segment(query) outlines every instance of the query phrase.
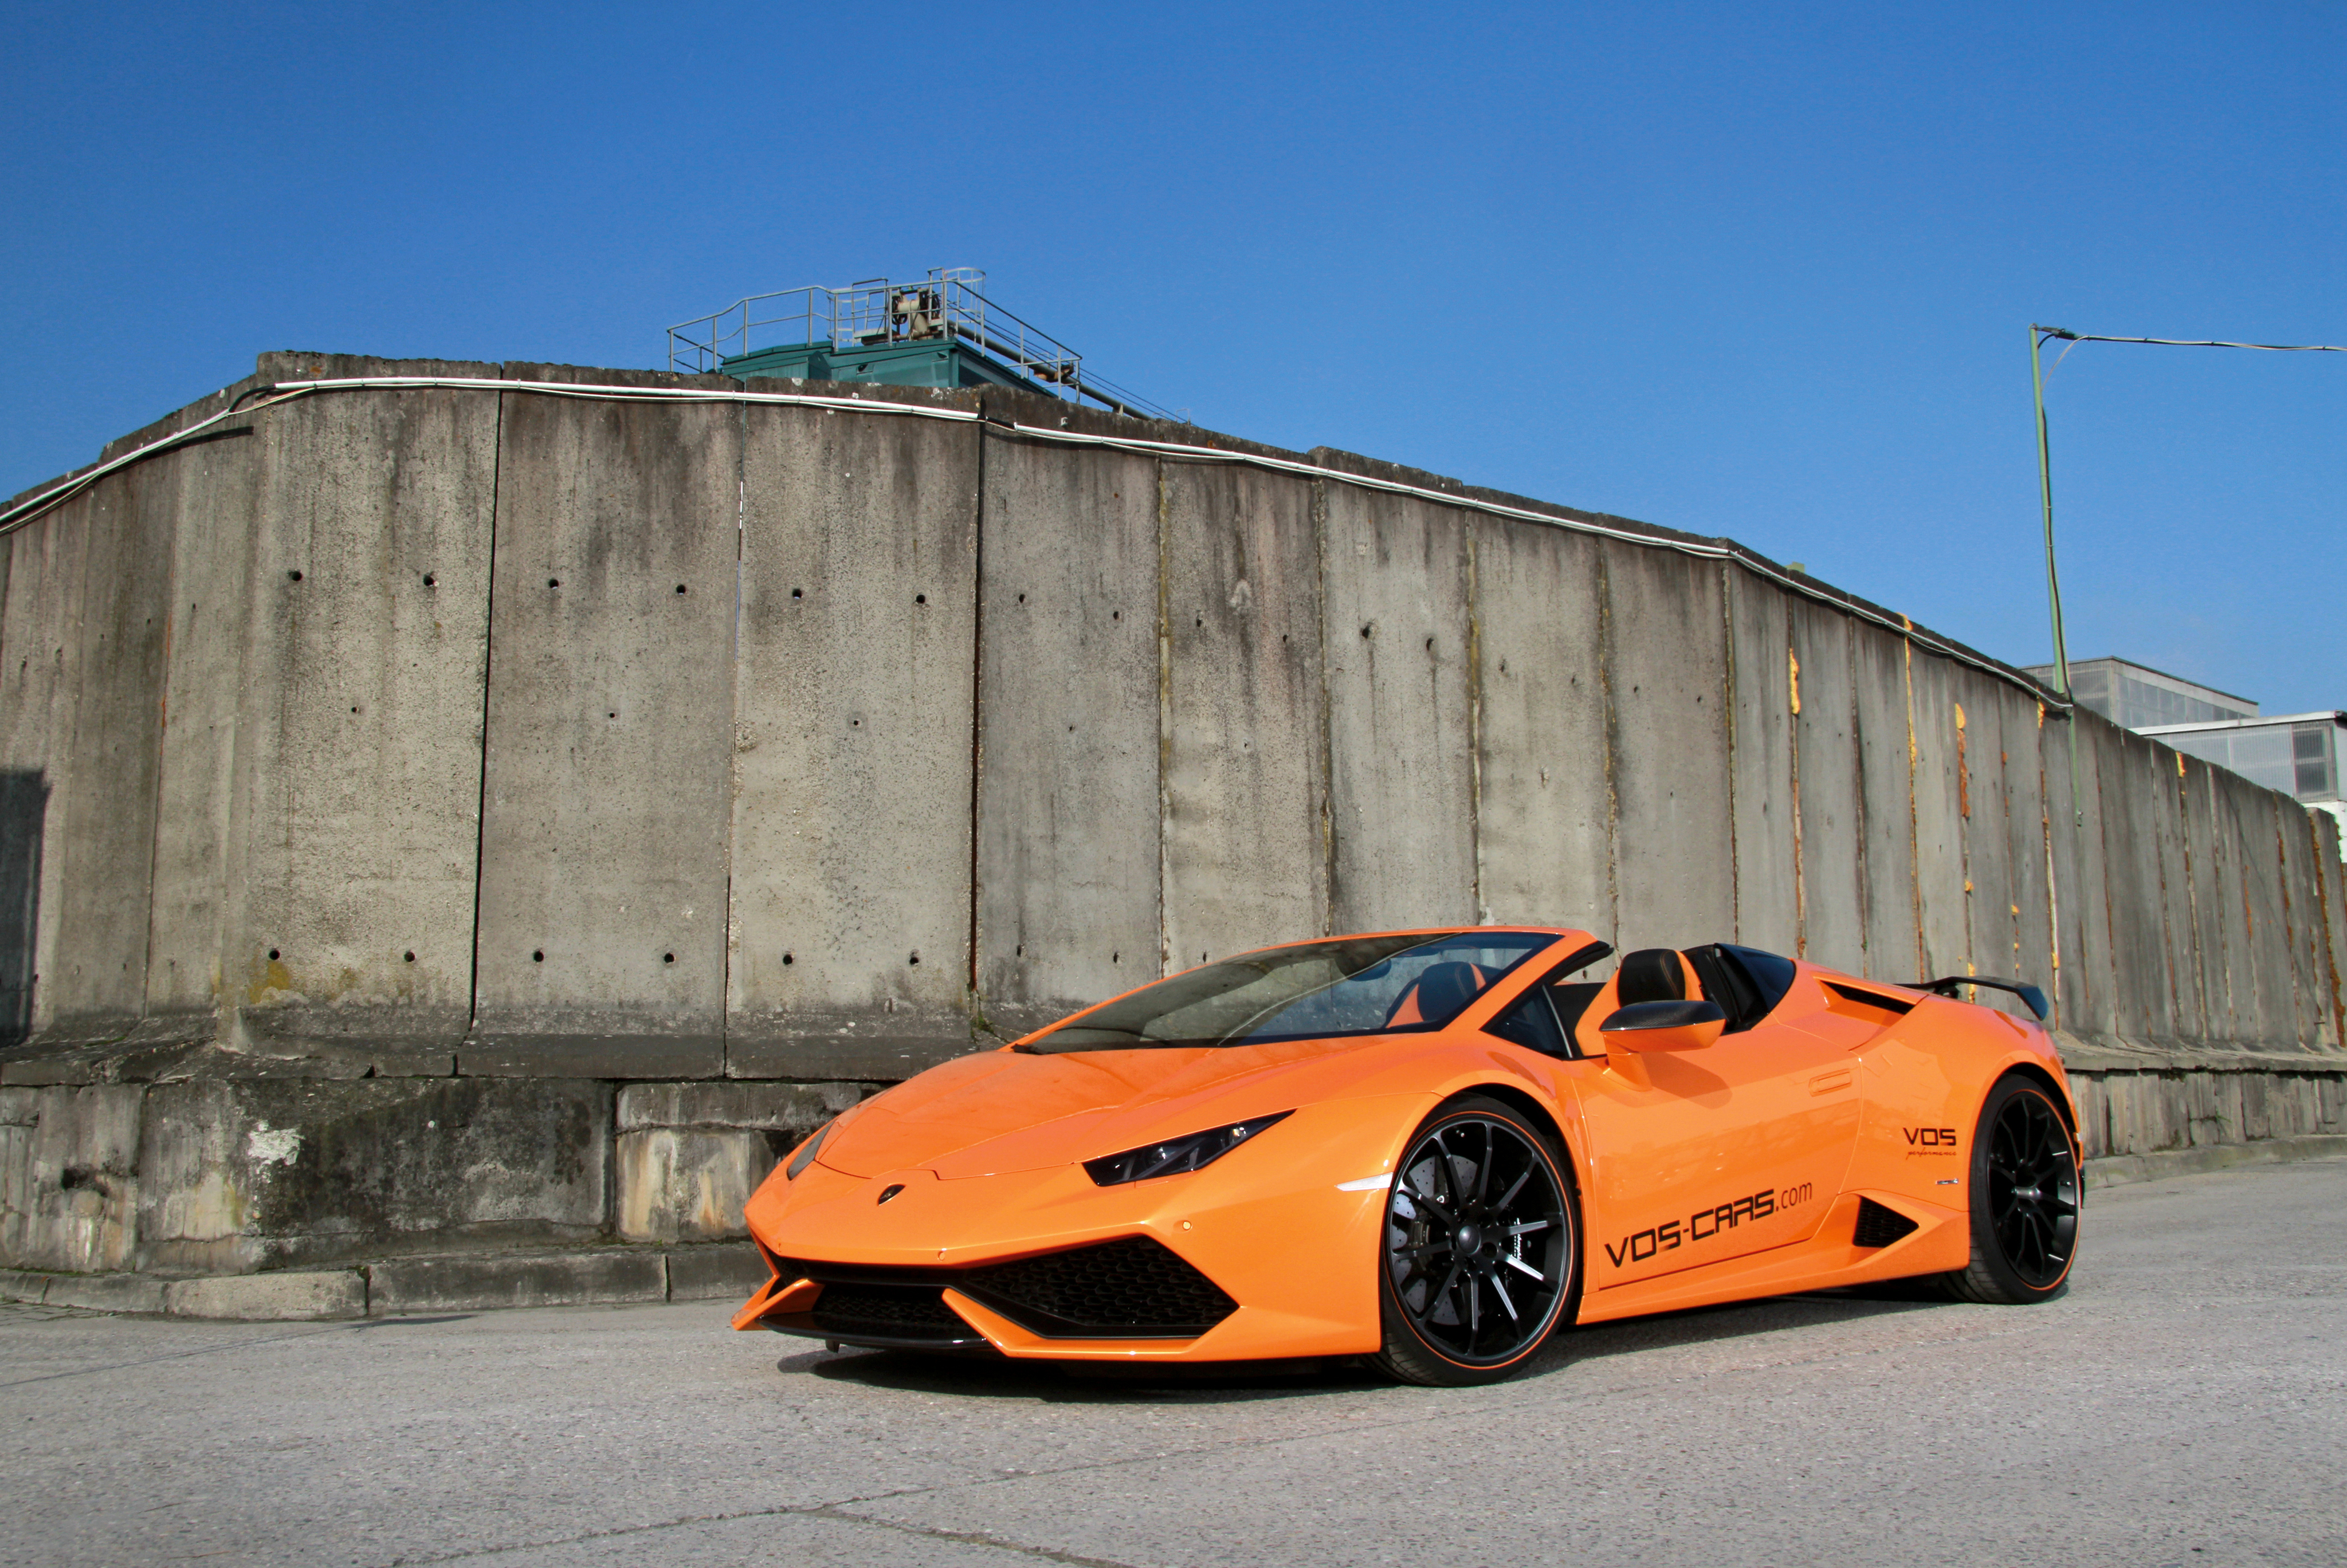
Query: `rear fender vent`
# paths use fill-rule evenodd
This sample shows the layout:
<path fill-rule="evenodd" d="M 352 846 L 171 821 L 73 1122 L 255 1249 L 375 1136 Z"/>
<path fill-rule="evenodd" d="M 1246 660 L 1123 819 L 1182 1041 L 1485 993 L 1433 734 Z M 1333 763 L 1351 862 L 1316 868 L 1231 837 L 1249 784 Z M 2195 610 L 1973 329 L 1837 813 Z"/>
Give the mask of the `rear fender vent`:
<path fill-rule="evenodd" d="M 1870 1199 L 1861 1198 L 1853 1239 L 1854 1245 L 1862 1248 L 1880 1248 L 1888 1246 L 1917 1230 L 1917 1223 L 1905 1215 Z"/>

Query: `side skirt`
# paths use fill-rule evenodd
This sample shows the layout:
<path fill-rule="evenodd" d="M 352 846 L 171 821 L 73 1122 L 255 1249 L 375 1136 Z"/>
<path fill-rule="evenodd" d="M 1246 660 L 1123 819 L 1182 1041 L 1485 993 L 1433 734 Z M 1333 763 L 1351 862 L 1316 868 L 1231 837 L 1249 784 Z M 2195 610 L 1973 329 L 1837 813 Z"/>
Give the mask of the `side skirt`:
<path fill-rule="evenodd" d="M 1809 1239 L 1765 1251 L 1585 1294 L 1576 1321 L 1584 1324 L 1810 1290 L 1840 1287 L 1963 1268 L 1970 1256 L 1969 1213 L 1886 1192 L 1852 1190 L 1842 1194 Z M 1853 1242 L 1860 1199 L 1869 1199 L 1915 1221 L 1917 1229 L 1888 1246 L 1859 1247 Z"/>

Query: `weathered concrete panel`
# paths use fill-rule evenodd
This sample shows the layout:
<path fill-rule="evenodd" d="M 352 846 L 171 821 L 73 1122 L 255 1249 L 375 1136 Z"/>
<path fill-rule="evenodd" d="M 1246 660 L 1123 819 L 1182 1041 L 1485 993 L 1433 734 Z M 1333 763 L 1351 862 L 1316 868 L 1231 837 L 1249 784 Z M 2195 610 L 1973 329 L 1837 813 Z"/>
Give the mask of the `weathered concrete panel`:
<path fill-rule="evenodd" d="M 356 1049 L 393 1068 L 443 1071 L 469 1017 L 491 517 L 497 465 L 497 397 L 468 390 L 347 393 L 300 401 L 263 415 L 256 426 L 262 466 L 260 523 L 251 559 L 243 703 L 236 729 L 237 904 L 223 968 L 245 1038 L 262 1050 Z"/>
<path fill-rule="evenodd" d="M 2319 884 L 2311 855 L 2311 836 L 2304 827 L 2308 811 L 2276 800 L 2273 804 L 2281 889 L 2288 925 L 2287 941 L 2293 1033 L 2302 1049 L 2326 1049 L 2333 1043 L 2325 1002 L 2327 995 L 2320 956 L 2324 940 Z"/>
<path fill-rule="evenodd" d="M 1923 978 L 1917 934 L 1912 760 L 1906 701 L 1908 649 L 1906 641 L 1863 623 L 1853 626 L 1852 661 L 1862 825 L 1863 905 L 1867 977 L 1899 981 Z"/>
<path fill-rule="evenodd" d="M 2290 909 L 2285 890 L 2280 853 L 2281 812 L 2299 809 L 2276 794 L 2227 779 L 2221 786 L 2229 799 L 2241 870 L 2249 948 L 2254 971 L 2257 1005 L 2254 1039 L 2268 1050 L 2290 1050 L 2301 1043 L 2289 947 Z"/>
<path fill-rule="evenodd" d="M 2012 827 L 2006 783 L 2003 708 L 1998 683 L 1966 668 L 1952 671 L 1959 763 L 1959 809 L 1964 860 L 1969 961 L 1979 973 L 2010 977 L 2017 966 L 2014 884 L 2012 863 Z M 2004 1009 L 2019 1003 L 1997 992 L 1974 997 L 1983 1004 Z"/>
<path fill-rule="evenodd" d="M 2111 1037 L 2117 1031 L 2114 971 L 2111 965 L 2110 907 L 2105 865 L 2096 747 L 2085 737 L 2083 723 L 2051 716 L 2040 733 L 2045 768 L 2059 925 L 2059 971 L 2055 993 L 2060 1028 L 2086 1037 Z M 2070 783 L 2074 758 L 2079 780 L 2075 793 Z"/>
<path fill-rule="evenodd" d="M 47 976 L 58 1033 L 101 1040 L 127 1033 L 144 1011 L 172 536 L 178 520 L 178 488 L 166 460 L 134 465 L 99 481 L 91 490 L 79 526 L 87 528 L 79 619 L 80 671 L 65 776 L 77 784 L 64 797 L 63 878 L 53 913 L 58 934 L 57 961 Z"/>
<path fill-rule="evenodd" d="M 1237 467 L 1166 464 L 1162 472 L 1163 592 L 1161 633 L 1165 660 L 1163 728 L 1163 965 L 1171 972 L 1242 949 L 1324 933 L 1329 919 L 1320 610 L 1312 487 L 1303 481 Z"/>
<path fill-rule="evenodd" d="M 10 566 L 0 621 L 0 771 L 11 779 L 9 834 L 26 857 L 29 954 L 11 956 L 11 968 L 29 971 L 30 1000 L 20 1027 L 36 1034 L 50 1031 L 57 1021 L 56 977 L 66 961 L 56 912 L 63 906 L 68 873 L 67 820 L 74 783 L 71 774 L 72 741 L 81 690 L 83 566 L 89 542 L 91 502 L 87 493 L 33 520 L 5 538 Z"/>
<path fill-rule="evenodd" d="M 1917 655 L 1908 667 L 1913 764 L 1914 855 L 1922 979 L 1964 972 L 1972 944 L 1966 894 L 1964 810 L 1970 804 L 1970 736 L 1960 750 L 1956 716 L 1955 670 L 1943 660 Z"/>
<path fill-rule="evenodd" d="M 745 412 L 743 592 L 731 821 L 733 865 L 728 1071 L 751 1076 L 904 1075 L 969 1048 L 972 685 L 976 652 L 979 438 L 971 425 L 916 418 L 755 407 Z"/>
<path fill-rule="evenodd" d="M 78 1088 L 0 1090 L 0 1262 L 14 1266 L 83 1273 L 129 1267 L 136 1241 L 139 1185 L 138 1154 L 144 1091 L 133 1086 L 105 1085 Z"/>
<path fill-rule="evenodd" d="M 2185 1044 L 2206 1038 L 2206 1025 L 2195 984 L 2195 939 L 2186 856 L 2185 819 L 2180 805 L 2181 777 L 2177 754 L 2162 745 L 2148 743 L 2141 750 L 2146 772 L 2146 788 L 2151 803 L 2147 812 L 2162 901 L 2162 935 L 2166 972 L 2169 982 L 2170 1040 Z"/>
<path fill-rule="evenodd" d="M 2163 782 L 2147 742 L 2082 710 L 2077 717 L 2082 750 L 2091 746 L 2098 787 L 2097 803 L 2115 974 L 2114 1013 L 2121 1038 L 2144 1042 L 2173 1042 L 2175 1015 L 2165 927 L 2166 915 L 2156 825 L 2173 781 L 2172 765 Z"/>
<path fill-rule="evenodd" d="M 1475 605 L 1479 702 L 1478 882 L 1486 917 L 1494 922 L 1557 923 L 1582 928 L 1611 942 L 1615 937 L 1609 760 L 1603 658 L 1601 544 L 1591 537 L 1533 525 L 1479 518 L 1475 522 Z"/>
<path fill-rule="evenodd" d="M 610 403 L 510 392 L 503 395 L 481 869 L 475 1038 L 463 1055 L 464 1070 L 682 1077 L 722 1071 L 726 953 L 728 762 L 733 734 L 733 654 L 741 508 L 740 410 L 723 405 Z M 515 365 L 512 379 L 609 379 L 614 373 Z"/>
<path fill-rule="evenodd" d="M 375 1317 L 424 1313 L 629 1302 L 655 1302 L 667 1299 L 666 1259 L 658 1252 L 608 1250 L 518 1257 L 419 1257 L 376 1265 L 370 1271 L 369 1313 Z"/>
<path fill-rule="evenodd" d="M 733 1239 L 747 1235 L 743 1205 L 792 1144 L 787 1134 L 740 1130 L 661 1128 L 620 1134 L 616 1150 L 616 1231 L 621 1241 L 695 1242 Z"/>
<path fill-rule="evenodd" d="M 626 1084 L 618 1091 L 618 1126 L 623 1132 L 661 1128 L 712 1127 L 782 1132 L 794 1143 L 875 1091 L 875 1085 L 861 1083 L 794 1083 L 766 1081 L 702 1081 L 681 1082 Z"/>
<path fill-rule="evenodd" d="M 1332 843 L 1330 924 L 1340 932 L 1474 923 L 1478 906 L 1474 860 L 1475 786 L 1471 694 L 1468 526 L 1460 511 L 1337 483 L 1322 486 L 1325 643 Z"/>
<path fill-rule="evenodd" d="M 1725 573 L 1729 612 L 1734 866 L 1737 940 L 1789 957 L 1800 946 L 1799 831 L 1795 797 L 1790 631 L 1791 599 L 1753 573 L 1731 567 Z"/>
<path fill-rule="evenodd" d="M 1792 607 L 1792 653 L 1799 662 L 1795 729 L 1802 899 L 1801 957 L 1843 969 L 1863 971 L 1866 939 L 1861 872 L 1861 800 L 1850 619 L 1839 611 L 1804 600 Z"/>
<path fill-rule="evenodd" d="M 1662 550 L 1609 542 L 1604 546 L 1607 628 L 1622 943 L 1626 947 L 1680 946 L 1720 938 L 1736 928 L 1729 779 L 1726 629 L 1722 579 L 1717 570 L 1693 569 L 1686 559 Z"/>
<path fill-rule="evenodd" d="M 977 971 L 980 1017 L 995 1036 L 1007 1040 L 1156 976 L 1159 963 L 1159 814 L 1157 466 L 1154 459 L 1111 451 L 1077 452 L 997 438 L 985 450 L 978 815 Z"/>
<path fill-rule="evenodd" d="M 586 1081 L 472 1079 L 251 1080 L 171 1083 L 150 1089 L 138 1162 L 139 1267 L 225 1273 L 455 1245 L 593 1239 L 605 1231 L 613 1104 L 610 1084 Z"/>
<path fill-rule="evenodd" d="M 2324 987 L 2319 1002 L 2329 1019 L 2333 1041 L 2347 1049 L 2347 865 L 2340 858 L 2341 837 L 2336 818 L 2327 812 L 2310 811 L 2308 816 L 2313 841 L 2312 860 L 2320 871 L 2320 887 L 2326 940 L 2320 967 Z"/>
<path fill-rule="evenodd" d="M 2001 683 L 1994 694 L 2000 705 L 2004 753 L 2004 775 L 2016 974 L 2024 981 L 2039 985 L 2051 996 L 2056 989 L 2049 870 L 2050 830 L 2045 753 L 2051 729 L 2040 703 L 2014 687 Z"/>
<path fill-rule="evenodd" d="M 2238 989 L 2229 969 L 2228 908 L 2234 927 L 2239 926 L 2243 907 L 2235 835 L 2219 828 L 2226 808 L 2218 798 L 2210 765 L 2180 755 L 2177 760 L 2176 809 L 2182 826 L 2186 876 L 2180 889 L 2171 889 L 2171 914 L 2180 914 L 2188 937 L 2188 963 L 2178 978 L 2179 997 L 2184 1002 L 2188 1035 L 2194 1039 L 2238 1040 L 2254 1037 L 2254 987 L 2246 972 Z"/>
<path fill-rule="evenodd" d="M 241 888 L 247 857 L 232 841 L 238 737 L 249 641 L 254 541 L 261 506 L 261 442 L 251 433 L 205 441 L 156 460 L 178 478 L 179 524 L 169 542 L 171 578 L 145 1004 L 149 1032 L 212 1039 L 220 1030 L 231 888 Z"/>

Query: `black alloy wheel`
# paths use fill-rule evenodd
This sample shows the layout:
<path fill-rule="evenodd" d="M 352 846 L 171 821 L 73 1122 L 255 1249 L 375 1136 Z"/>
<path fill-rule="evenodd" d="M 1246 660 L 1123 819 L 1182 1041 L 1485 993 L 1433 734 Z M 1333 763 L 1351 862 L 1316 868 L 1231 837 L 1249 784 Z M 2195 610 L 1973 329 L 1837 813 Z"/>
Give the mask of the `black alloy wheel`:
<path fill-rule="evenodd" d="M 1498 1380 L 1523 1363 L 1552 1332 L 1577 1289 L 1579 1255 L 1569 1181 L 1552 1141 L 1514 1108 L 1496 1100 L 1471 1094 L 1439 1109 L 1413 1137 L 1389 1188 L 1382 1262 L 1385 1342 L 1380 1362 L 1396 1376 L 1418 1383 L 1457 1385 Z"/>
<path fill-rule="evenodd" d="M 1966 1269 L 1944 1277 L 1950 1292 L 1963 1299 L 1991 1304 L 2024 1304 L 2048 1299 L 2061 1292 L 2076 1255 L 2081 1203 L 2079 1159 L 2075 1139 L 2060 1109 L 2042 1086 L 2024 1077 L 2010 1074 L 1992 1088 L 1975 1131 L 1971 1167 L 1972 1262 Z"/>

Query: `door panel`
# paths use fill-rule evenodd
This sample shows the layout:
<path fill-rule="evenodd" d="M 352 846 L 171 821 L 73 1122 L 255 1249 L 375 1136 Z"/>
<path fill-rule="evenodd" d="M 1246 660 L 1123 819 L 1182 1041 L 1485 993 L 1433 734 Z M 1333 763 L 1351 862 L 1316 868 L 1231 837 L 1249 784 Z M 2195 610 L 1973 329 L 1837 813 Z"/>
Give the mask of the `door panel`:
<path fill-rule="evenodd" d="M 1714 1263 L 1808 1238 L 1822 1220 L 1849 1168 L 1860 1116 L 1860 1076 L 1850 1047 L 1786 1025 L 1766 1022 L 1699 1050 L 1575 1062 L 1572 1072 L 1593 1166 L 1590 1278 L 1597 1289 Z"/>

